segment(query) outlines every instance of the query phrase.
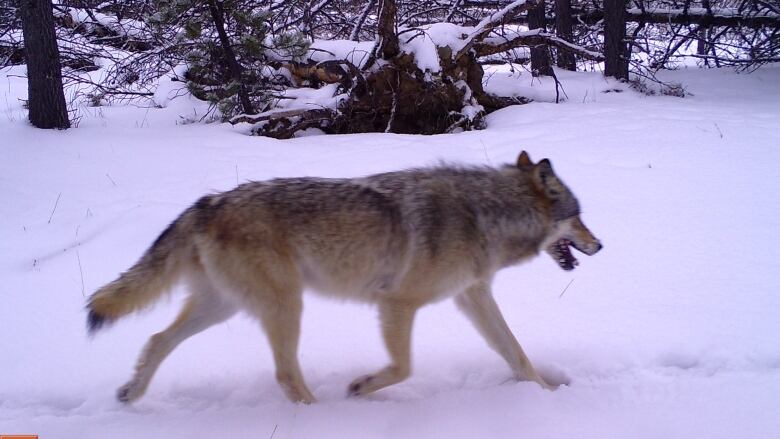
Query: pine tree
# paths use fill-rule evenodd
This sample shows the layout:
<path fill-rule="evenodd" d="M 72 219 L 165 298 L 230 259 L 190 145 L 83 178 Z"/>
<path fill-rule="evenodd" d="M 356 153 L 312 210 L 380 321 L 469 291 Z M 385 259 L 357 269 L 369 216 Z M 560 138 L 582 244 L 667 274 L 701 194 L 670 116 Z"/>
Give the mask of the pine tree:
<path fill-rule="evenodd" d="M 270 99 L 269 88 L 269 78 L 272 71 L 267 64 L 274 58 L 296 59 L 303 56 L 308 49 L 309 41 L 302 33 L 282 33 L 274 36 L 270 30 L 270 14 L 254 0 L 154 0 L 155 14 L 147 18 L 147 22 L 163 36 L 167 35 L 181 50 L 188 69 L 186 76 L 189 88 L 195 97 L 215 103 L 225 118 L 241 113 L 252 114 L 262 111 L 267 107 Z"/>

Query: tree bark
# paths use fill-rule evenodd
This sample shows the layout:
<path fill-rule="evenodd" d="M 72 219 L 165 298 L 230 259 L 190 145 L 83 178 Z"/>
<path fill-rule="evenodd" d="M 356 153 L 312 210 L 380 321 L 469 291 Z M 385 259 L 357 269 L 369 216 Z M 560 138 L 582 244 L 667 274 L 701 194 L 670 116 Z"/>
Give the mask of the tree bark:
<path fill-rule="evenodd" d="M 381 0 L 379 7 L 378 22 L 378 56 L 382 59 L 388 60 L 396 56 L 400 51 L 400 46 L 398 36 L 396 30 L 396 25 L 397 5 L 395 0 Z"/>
<path fill-rule="evenodd" d="M 555 27 L 557 36 L 566 41 L 572 42 L 572 35 L 573 24 L 571 8 L 571 0 L 555 0 Z M 574 54 L 567 51 L 557 50 L 556 61 L 557 66 L 564 69 L 572 71 L 576 71 L 576 60 Z"/>
<path fill-rule="evenodd" d="M 617 79 L 628 80 L 628 60 L 625 55 L 626 53 L 626 0 L 604 0 L 604 36 L 605 76 L 611 76 Z"/>
<path fill-rule="evenodd" d="M 53 128 L 66 129 L 70 127 L 63 88 L 59 53 L 54 25 L 51 0 L 20 0 L 20 10 L 27 66 L 28 86 L 28 98 L 29 120 L 35 127 L 47 129 Z"/>
<path fill-rule="evenodd" d="M 530 47 L 532 75 L 537 76 L 542 75 L 551 76 L 555 73 L 552 70 L 549 54 L 549 49 L 547 45 L 534 45 Z M 539 29 L 545 30 L 545 4 L 544 0 L 538 0 L 535 6 L 528 10 L 528 24 L 530 30 Z"/>

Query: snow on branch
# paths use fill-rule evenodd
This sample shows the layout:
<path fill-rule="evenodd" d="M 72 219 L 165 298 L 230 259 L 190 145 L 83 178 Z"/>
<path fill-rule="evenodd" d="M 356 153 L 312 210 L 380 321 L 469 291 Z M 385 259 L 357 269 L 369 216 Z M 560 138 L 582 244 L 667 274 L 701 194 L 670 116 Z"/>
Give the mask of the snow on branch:
<path fill-rule="evenodd" d="M 516 15 L 529 9 L 537 5 L 537 0 L 516 0 L 494 13 L 482 19 L 475 27 L 472 33 L 465 39 L 465 43 L 453 58 L 454 60 L 458 60 L 472 49 L 475 44 L 479 43 L 484 39 L 496 28 L 506 23 Z"/>
<path fill-rule="evenodd" d="M 359 41 L 360 32 L 364 24 L 370 13 L 376 5 L 376 0 L 369 0 L 366 4 L 353 26 L 352 30 L 348 39 L 354 41 Z"/>
<path fill-rule="evenodd" d="M 557 47 L 562 50 L 568 51 L 584 58 L 596 61 L 603 61 L 604 57 L 602 53 L 590 50 L 586 48 L 564 40 L 551 33 L 544 32 L 540 29 L 535 29 L 530 31 L 520 32 L 516 33 L 512 38 L 496 37 L 485 40 L 474 45 L 474 50 L 478 56 L 485 56 L 503 52 L 522 46 L 549 45 Z"/>
<path fill-rule="evenodd" d="M 273 111 L 254 115 L 242 114 L 236 116 L 229 120 L 231 124 L 246 123 L 253 124 L 253 132 L 278 139 L 288 139 L 293 137 L 296 132 L 310 128 L 322 128 L 332 123 L 339 113 L 335 110 L 327 108 L 316 108 L 314 109 L 297 109 L 286 111 Z"/>
<path fill-rule="evenodd" d="M 73 29 L 78 33 L 85 34 L 92 37 L 90 43 L 103 44 L 131 51 L 144 51 L 152 48 L 152 37 L 149 29 L 144 21 L 126 18 L 122 20 L 115 16 L 85 8 L 73 7 L 61 5 L 55 5 L 53 9 L 54 17 L 63 25 Z"/>

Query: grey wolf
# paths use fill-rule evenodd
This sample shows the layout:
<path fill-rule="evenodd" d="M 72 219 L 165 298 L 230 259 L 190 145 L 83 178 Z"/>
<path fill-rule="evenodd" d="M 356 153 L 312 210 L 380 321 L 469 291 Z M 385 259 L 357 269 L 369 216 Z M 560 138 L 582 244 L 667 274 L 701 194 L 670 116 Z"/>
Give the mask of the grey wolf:
<path fill-rule="evenodd" d="M 579 201 L 556 174 L 547 158 L 534 164 L 526 152 L 522 152 L 515 163 L 495 168 L 445 165 L 392 172 L 351 179 L 287 178 L 243 184 L 230 191 L 205 196 L 187 209 L 161 234 L 135 265 L 92 295 L 88 301 L 88 327 L 91 333 L 123 316 L 149 306 L 181 279 L 188 283 L 189 295 L 181 312 L 169 328 L 152 336 L 143 350 L 131 380 L 117 391 L 119 401 L 130 402 L 143 395 L 160 363 L 181 341 L 243 310 L 260 320 L 273 352 L 277 380 L 290 401 L 308 403 L 316 401 L 303 379 L 297 355 L 304 288 L 342 298 L 371 302 L 378 305 L 382 334 L 392 362 L 381 370 L 354 380 L 348 387 L 348 395 L 364 395 L 404 380 L 411 373 L 410 340 L 414 313 L 424 305 L 451 297 L 489 343 L 508 363 L 517 379 L 530 380 L 547 389 L 554 389 L 535 370 L 503 318 L 491 292 L 491 281 L 497 270 L 525 261 L 544 251 L 565 271 L 578 265 L 569 247 L 591 256 L 603 247 L 581 221 Z"/>

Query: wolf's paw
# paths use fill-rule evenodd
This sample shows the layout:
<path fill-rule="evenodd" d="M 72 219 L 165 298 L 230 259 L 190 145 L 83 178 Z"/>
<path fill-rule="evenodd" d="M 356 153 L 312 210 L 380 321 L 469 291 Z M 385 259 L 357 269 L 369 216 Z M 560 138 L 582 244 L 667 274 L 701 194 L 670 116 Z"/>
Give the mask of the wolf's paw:
<path fill-rule="evenodd" d="M 347 394 L 349 398 L 350 397 L 362 396 L 372 392 L 374 387 L 373 384 L 375 380 L 375 375 L 366 375 L 355 380 L 348 386 L 348 390 Z"/>
<path fill-rule="evenodd" d="M 131 381 L 117 389 L 116 396 L 118 401 L 125 404 L 128 404 L 136 400 L 143 394 L 143 390 L 138 387 L 135 383 Z"/>
<path fill-rule="evenodd" d="M 295 402 L 300 404 L 309 405 L 313 404 L 317 402 L 316 398 L 310 395 L 302 397 L 296 401 Z"/>
<path fill-rule="evenodd" d="M 539 371 L 540 376 L 546 385 L 541 386 L 548 390 L 555 390 L 562 386 L 566 387 L 571 384 L 571 378 L 563 371 L 554 367 L 542 367 Z"/>
<path fill-rule="evenodd" d="M 317 402 L 316 398 L 306 389 L 298 391 L 291 390 L 283 386 L 283 390 L 284 390 L 289 400 L 294 403 L 299 404 L 309 405 Z"/>

